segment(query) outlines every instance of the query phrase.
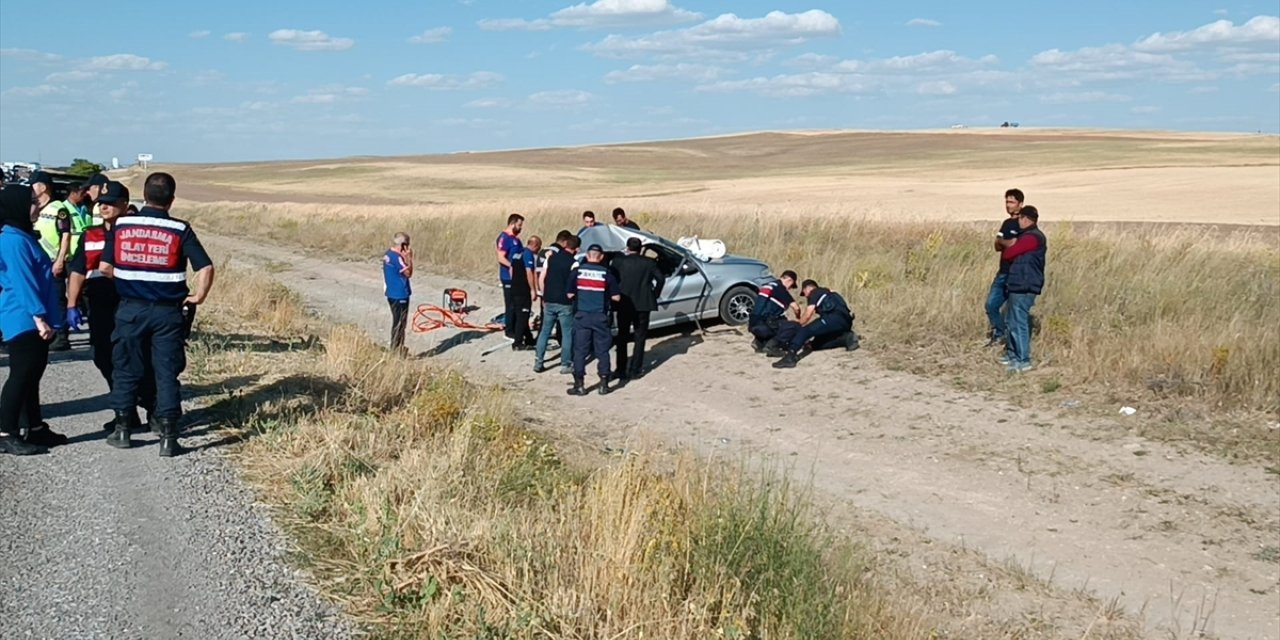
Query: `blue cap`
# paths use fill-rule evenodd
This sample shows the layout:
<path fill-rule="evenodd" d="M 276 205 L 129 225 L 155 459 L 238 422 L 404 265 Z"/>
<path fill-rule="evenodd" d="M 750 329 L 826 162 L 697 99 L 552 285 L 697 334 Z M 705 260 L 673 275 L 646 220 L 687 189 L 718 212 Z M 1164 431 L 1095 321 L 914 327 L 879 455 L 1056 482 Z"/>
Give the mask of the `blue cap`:
<path fill-rule="evenodd" d="M 588 252 L 592 251 L 603 252 L 603 248 L 598 244 L 591 244 L 587 250 Z"/>

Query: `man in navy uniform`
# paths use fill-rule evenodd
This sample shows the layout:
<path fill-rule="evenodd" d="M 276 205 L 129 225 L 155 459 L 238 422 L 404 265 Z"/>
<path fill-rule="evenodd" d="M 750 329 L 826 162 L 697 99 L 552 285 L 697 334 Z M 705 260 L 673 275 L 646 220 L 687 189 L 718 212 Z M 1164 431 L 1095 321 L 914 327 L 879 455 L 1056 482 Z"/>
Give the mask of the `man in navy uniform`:
<path fill-rule="evenodd" d="M 801 288 L 807 304 L 800 320 L 800 327 L 792 338 L 782 359 L 773 364 L 773 368 L 794 368 L 798 362 L 798 352 L 811 340 L 825 347 L 833 346 L 833 341 L 842 340 L 847 350 L 857 349 L 858 340 L 852 329 L 853 314 L 842 296 L 825 288 L 821 287 L 813 280 L 805 280 Z"/>
<path fill-rule="evenodd" d="M 69 264 L 67 313 L 68 325 L 78 328 L 82 321 L 78 303 L 82 294 L 89 304 L 89 341 L 94 363 L 108 385 L 109 391 L 113 386 L 113 352 L 112 337 L 119 300 L 115 284 L 103 274 L 100 268 L 107 235 L 117 219 L 124 215 L 129 204 L 129 190 L 120 182 L 108 181 L 98 190 L 96 210 L 101 222 L 85 230 L 82 248 Z M 147 372 L 141 381 L 138 405 L 148 411 L 148 421 L 154 410 L 155 397 L 154 378 L 150 372 L 150 358 L 143 358 Z M 115 419 L 102 426 L 109 432 L 115 429 Z"/>
<path fill-rule="evenodd" d="M 107 440 L 115 448 L 130 448 L 130 432 L 138 419 L 133 409 L 146 372 L 145 361 L 149 353 L 157 394 L 152 428 L 160 433 L 160 456 L 171 457 L 183 453 L 178 441 L 178 421 L 182 413 L 179 377 L 186 366 L 183 305 L 204 302 L 214 281 L 214 265 L 188 223 L 171 217 L 168 211 L 175 198 L 176 182 L 170 174 L 159 172 L 149 175 L 144 184 L 145 206 L 135 215 L 120 217 L 107 236 L 99 269 L 114 279 L 120 299 L 113 336 L 113 385 L 109 401 L 116 417 L 115 429 Z M 195 272 L 196 292 L 189 293 L 186 279 L 188 261 Z"/>
<path fill-rule="evenodd" d="M 752 347 L 758 353 L 781 350 L 788 343 L 800 325 L 786 319 L 786 314 L 789 310 L 799 319 L 800 310 L 790 291 L 796 288 L 799 276 L 793 271 L 785 270 L 780 277 L 760 287 L 757 293 L 756 301 L 748 321 L 748 331 L 754 336 Z"/>
<path fill-rule="evenodd" d="M 598 391 L 601 396 L 609 393 L 611 332 L 609 317 L 611 302 L 618 302 L 621 297 L 617 280 L 603 264 L 604 254 L 601 245 L 593 244 L 588 247 L 586 262 L 579 266 L 570 282 L 567 296 L 577 304 L 573 328 L 573 387 L 568 391 L 569 395 L 581 396 L 586 394 L 584 387 L 586 362 L 589 352 L 596 358 L 600 382 Z"/>

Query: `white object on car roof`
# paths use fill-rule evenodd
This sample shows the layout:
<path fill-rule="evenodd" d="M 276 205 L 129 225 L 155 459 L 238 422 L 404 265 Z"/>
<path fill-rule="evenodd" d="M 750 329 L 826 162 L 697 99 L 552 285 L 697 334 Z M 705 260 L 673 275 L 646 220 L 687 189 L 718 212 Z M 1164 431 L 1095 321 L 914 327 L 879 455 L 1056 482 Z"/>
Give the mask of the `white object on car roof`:
<path fill-rule="evenodd" d="M 676 243 L 687 250 L 696 257 L 704 261 L 709 261 L 722 258 L 726 255 L 727 251 L 726 247 L 723 241 L 716 239 L 701 239 L 697 236 L 691 237 L 682 237 Z"/>

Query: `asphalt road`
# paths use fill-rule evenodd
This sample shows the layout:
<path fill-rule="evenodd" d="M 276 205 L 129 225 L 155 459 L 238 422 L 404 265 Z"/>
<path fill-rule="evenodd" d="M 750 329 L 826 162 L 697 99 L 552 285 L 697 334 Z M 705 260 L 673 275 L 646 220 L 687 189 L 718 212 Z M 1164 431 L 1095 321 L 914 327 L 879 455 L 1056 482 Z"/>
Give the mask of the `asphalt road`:
<path fill-rule="evenodd" d="M 183 443 L 199 449 L 179 458 L 160 459 L 154 434 L 134 435 L 134 448 L 123 452 L 106 446 L 101 425 L 110 418 L 105 395 L 106 386 L 90 360 L 81 336 L 72 352 L 56 354 L 41 386 L 45 417 L 55 430 L 70 436 L 72 442 L 41 456 L 17 457 L 0 454 L 0 638 L 44 638 L 61 640 L 87 638 L 137 639 L 351 638 L 354 628 L 310 590 L 303 576 L 286 565 L 287 543 L 222 454 L 225 441 L 202 424 L 198 410 L 183 420 L 192 436 Z M 183 391 L 188 404 L 219 390 L 192 385 Z M 8 376 L 7 355 L 0 353 L 0 382 Z"/>

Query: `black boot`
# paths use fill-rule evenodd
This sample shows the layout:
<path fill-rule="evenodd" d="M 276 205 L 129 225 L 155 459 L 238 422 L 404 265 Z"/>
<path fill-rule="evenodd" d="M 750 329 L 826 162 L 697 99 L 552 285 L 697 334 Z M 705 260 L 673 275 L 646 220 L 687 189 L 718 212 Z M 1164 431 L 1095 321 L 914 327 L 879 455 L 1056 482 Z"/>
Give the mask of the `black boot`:
<path fill-rule="evenodd" d="M 765 350 L 764 352 L 767 357 L 774 358 L 778 358 L 782 357 L 786 354 L 786 350 L 780 342 L 771 339 L 765 346 Z"/>
<path fill-rule="evenodd" d="M 114 423 L 114 431 L 106 438 L 107 444 L 115 448 L 126 449 L 131 447 L 131 430 L 136 427 L 136 416 L 128 413 L 117 413 Z"/>
<path fill-rule="evenodd" d="M 759 353 L 764 352 L 765 348 L 765 342 L 757 338 L 752 340 L 752 348 L 754 352 Z"/>
<path fill-rule="evenodd" d="M 160 441 L 159 452 L 160 457 L 173 457 L 181 455 L 187 451 L 178 443 L 178 430 L 176 418 L 162 418 L 152 417 L 150 419 L 153 425 L 158 425 L 161 437 Z"/>
<path fill-rule="evenodd" d="M 784 368 L 794 368 L 798 362 L 798 354 L 794 351 L 787 351 L 785 355 L 778 361 L 773 364 L 773 368 L 781 369 Z"/>
<path fill-rule="evenodd" d="M 860 337 L 853 331 L 849 331 L 845 337 L 844 344 L 847 351 L 854 351 L 860 348 Z"/>
<path fill-rule="evenodd" d="M 50 351 L 66 351 L 71 349 L 71 345 L 69 339 L 69 334 L 65 332 L 59 331 L 49 346 Z"/>
<path fill-rule="evenodd" d="M 601 377 L 600 382 L 598 388 L 598 394 L 602 396 L 607 395 L 612 391 L 609 387 L 610 378 L 609 376 Z"/>
<path fill-rule="evenodd" d="M 585 396 L 586 394 L 583 378 L 575 376 L 572 388 L 567 390 L 567 394 L 573 396 Z"/>

